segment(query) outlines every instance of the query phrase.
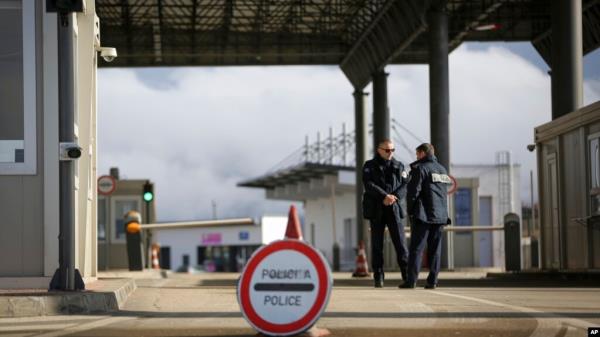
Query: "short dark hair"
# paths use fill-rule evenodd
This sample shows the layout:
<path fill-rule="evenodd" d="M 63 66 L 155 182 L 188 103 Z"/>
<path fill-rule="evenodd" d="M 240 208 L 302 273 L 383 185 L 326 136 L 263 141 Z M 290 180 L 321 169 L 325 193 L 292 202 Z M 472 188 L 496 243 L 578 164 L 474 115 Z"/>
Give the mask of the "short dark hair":
<path fill-rule="evenodd" d="M 416 148 L 416 151 L 424 152 L 427 156 L 433 155 L 435 154 L 435 150 L 433 145 L 428 143 L 423 143 Z"/>
<path fill-rule="evenodd" d="M 378 147 L 382 145 L 387 143 L 392 144 L 393 144 L 392 140 L 388 139 L 384 139 L 382 140 L 378 143 Z"/>

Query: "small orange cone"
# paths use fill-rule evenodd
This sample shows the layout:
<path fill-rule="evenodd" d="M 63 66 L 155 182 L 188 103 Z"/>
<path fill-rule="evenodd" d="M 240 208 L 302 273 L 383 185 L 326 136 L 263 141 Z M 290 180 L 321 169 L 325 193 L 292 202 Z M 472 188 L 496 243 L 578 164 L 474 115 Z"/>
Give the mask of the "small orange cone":
<path fill-rule="evenodd" d="M 154 243 L 152 245 L 151 251 L 151 255 L 152 269 L 160 269 L 159 258 L 158 258 L 160 246 L 158 244 Z"/>
<path fill-rule="evenodd" d="M 300 223 L 295 206 L 291 205 L 288 217 L 288 222 L 286 230 L 284 239 L 292 239 L 303 240 L 301 228 Z"/>
<path fill-rule="evenodd" d="M 303 240 L 302 232 L 300 222 L 297 213 L 296 207 L 293 205 L 291 205 L 288 216 L 288 221 L 284 239 Z M 322 329 L 315 326 L 317 325 L 313 325 L 310 329 L 295 336 L 302 337 L 323 337 L 328 336 L 332 333 L 327 329 Z M 267 336 L 259 332 L 258 336 L 262 336 L 266 337 Z"/>
<path fill-rule="evenodd" d="M 360 241 L 359 246 L 358 254 L 356 260 L 356 268 L 352 276 L 355 277 L 365 277 L 369 276 L 368 266 L 367 261 L 365 249 L 363 241 Z"/>

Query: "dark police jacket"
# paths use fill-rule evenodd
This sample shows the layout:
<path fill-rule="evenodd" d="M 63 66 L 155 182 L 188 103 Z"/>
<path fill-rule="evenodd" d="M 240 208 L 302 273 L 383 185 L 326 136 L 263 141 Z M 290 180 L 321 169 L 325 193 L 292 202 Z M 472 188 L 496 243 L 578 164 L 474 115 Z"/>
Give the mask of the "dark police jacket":
<path fill-rule="evenodd" d="M 436 156 L 428 156 L 410 164 L 411 167 L 410 176 L 407 188 L 407 210 L 411 219 L 433 224 L 450 224 L 447 208 L 447 189 L 451 182 L 446 170 L 437 160 Z"/>
<path fill-rule="evenodd" d="M 392 158 L 390 163 L 392 176 L 387 183 L 385 175 L 386 169 L 386 161 L 377 154 L 374 158 L 365 162 L 362 172 L 363 176 L 364 193 L 362 202 L 364 218 L 368 219 L 376 223 L 381 223 L 384 219 L 384 209 L 386 207 L 383 203 L 385 196 L 389 194 L 394 194 L 399 201 L 387 207 L 391 207 L 396 224 L 400 224 L 404 214 L 400 202 L 406 195 L 407 174 L 404 170 L 404 165 L 399 161 Z"/>

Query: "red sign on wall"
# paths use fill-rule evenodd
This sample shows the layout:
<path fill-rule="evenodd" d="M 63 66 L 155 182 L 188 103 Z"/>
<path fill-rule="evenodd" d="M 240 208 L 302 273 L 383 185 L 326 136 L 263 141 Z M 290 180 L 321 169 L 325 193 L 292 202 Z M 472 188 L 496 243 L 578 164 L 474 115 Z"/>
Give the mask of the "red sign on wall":
<path fill-rule="evenodd" d="M 214 244 L 218 244 L 222 243 L 222 234 L 220 233 L 205 233 L 203 234 L 202 235 L 202 244 L 209 245 Z"/>

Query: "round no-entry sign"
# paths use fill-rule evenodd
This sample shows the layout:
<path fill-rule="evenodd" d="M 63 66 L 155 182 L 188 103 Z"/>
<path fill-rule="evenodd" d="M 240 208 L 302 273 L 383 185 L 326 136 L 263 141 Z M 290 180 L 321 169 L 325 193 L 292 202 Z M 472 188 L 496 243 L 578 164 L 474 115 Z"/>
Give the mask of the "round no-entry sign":
<path fill-rule="evenodd" d="M 237 295 L 242 312 L 247 321 L 257 330 L 267 335 L 280 336 L 286 336 L 300 333 L 310 328 L 324 311 L 328 301 L 333 281 L 329 266 L 321 254 L 309 245 L 299 240 L 283 240 L 274 242 L 256 251 L 246 265 L 238 284 Z"/>
<path fill-rule="evenodd" d="M 100 177 L 99 176 L 97 183 L 97 187 L 98 193 L 102 194 L 103 195 L 110 195 L 115 190 L 116 186 L 116 181 L 114 177 L 109 175 L 105 175 Z"/>
<path fill-rule="evenodd" d="M 447 194 L 450 195 L 456 192 L 456 191 L 458 187 L 457 179 L 450 175 L 448 175 L 451 180 L 451 187 L 448 189 Z"/>

